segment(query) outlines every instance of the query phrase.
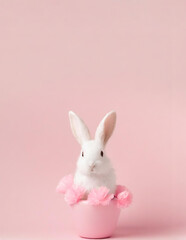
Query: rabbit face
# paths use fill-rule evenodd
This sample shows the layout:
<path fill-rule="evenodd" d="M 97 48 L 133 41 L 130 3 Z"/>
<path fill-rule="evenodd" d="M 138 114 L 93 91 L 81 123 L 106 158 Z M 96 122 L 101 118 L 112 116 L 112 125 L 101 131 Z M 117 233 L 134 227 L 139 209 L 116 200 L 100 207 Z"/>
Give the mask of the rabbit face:
<path fill-rule="evenodd" d="M 95 140 L 90 140 L 83 143 L 81 151 L 77 164 L 77 170 L 83 174 L 88 175 L 99 175 L 106 174 L 109 170 L 110 172 L 111 165 L 109 160 L 106 155 L 104 151 L 104 148 L 100 146 L 99 142 Z"/>

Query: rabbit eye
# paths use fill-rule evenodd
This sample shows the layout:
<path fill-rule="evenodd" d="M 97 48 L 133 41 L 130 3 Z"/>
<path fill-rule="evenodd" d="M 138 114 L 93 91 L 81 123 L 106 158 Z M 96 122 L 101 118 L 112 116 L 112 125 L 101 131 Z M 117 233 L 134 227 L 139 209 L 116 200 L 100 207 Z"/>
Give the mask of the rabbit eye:
<path fill-rule="evenodd" d="M 84 157 L 84 152 L 82 152 L 82 157 Z"/>
<path fill-rule="evenodd" d="M 103 151 L 101 151 L 100 154 L 103 158 Z"/>

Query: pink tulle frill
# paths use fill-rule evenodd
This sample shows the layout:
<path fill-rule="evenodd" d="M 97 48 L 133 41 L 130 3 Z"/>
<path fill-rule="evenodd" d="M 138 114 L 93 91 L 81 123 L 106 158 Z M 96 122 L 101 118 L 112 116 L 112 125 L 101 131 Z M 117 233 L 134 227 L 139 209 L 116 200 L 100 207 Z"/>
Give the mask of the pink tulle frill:
<path fill-rule="evenodd" d="M 87 199 L 90 204 L 93 205 L 104 205 L 102 206 L 108 205 L 113 198 L 114 198 L 114 194 L 109 194 L 109 189 L 103 186 L 99 188 L 92 189 L 88 195 L 88 199 Z"/>
<path fill-rule="evenodd" d="M 109 205 L 110 201 L 115 198 L 116 200 L 117 198 L 117 205 L 119 208 L 123 208 L 127 207 L 131 204 L 132 200 L 132 195 L 128 189 L 124 186 L 120 185 L 117 185 L 116 189 L 115 194 L 109 194 L 110 190 L 104 186 L 97 188 L 92 189 L 88 194 L 87 199 L 88 203 L 91 205 L 102 205 L 104 206 Z M 70 205 L 73 205 L 84 199 L 86 191 L 82 186 L 78 186 L 74 184 L 72 175 L 69 175 L 62 178 L 57 186 L 56 190 L 59 194 L 60 193 L 64 194 L 64 198 L 66 202 Z"/>

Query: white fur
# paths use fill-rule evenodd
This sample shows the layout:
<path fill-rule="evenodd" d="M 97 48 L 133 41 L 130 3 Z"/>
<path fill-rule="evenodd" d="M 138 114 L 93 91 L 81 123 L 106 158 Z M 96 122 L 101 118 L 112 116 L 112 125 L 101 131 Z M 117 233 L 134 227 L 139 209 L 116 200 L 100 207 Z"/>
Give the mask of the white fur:
<path fill-rule="evenodd" d="M 114 193 L 116 186 L 116 180 L 114 170 L 111 165 L 110 161 L 105 152 L 105 146 L 113 131 L 115 126 L 116 118 L 116 113 L 112 111 L 107 114 L 100 123 L 96 131 L 95 139 L 91 139 L 89 131 L 84 122 L 74 113 L 71 110 L 69 113 L 70 122 L 73 134 L 77 140 L 81 145 L 82 148 L 77 162 L 77 167 L 74 179 L 75 184 L 82 186 L 89 192 L 92 188 L 96 188 L 101 186 L 105 186 L 110 189 L 110 193 Z M 101 151 L 103 151 L 103 156 L 101 156 Z M 83 151 L 84 156 L 81 155 Z"/>

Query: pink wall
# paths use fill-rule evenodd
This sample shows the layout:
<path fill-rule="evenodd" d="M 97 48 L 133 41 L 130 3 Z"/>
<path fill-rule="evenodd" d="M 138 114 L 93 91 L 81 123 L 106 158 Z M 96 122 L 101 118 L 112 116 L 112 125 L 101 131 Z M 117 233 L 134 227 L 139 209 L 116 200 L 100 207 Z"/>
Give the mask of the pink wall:
<path fill-rule="evenodd" d="M 114 1 L 110 0 L 96 1 L 81 0 L 77 1 L 66 0 L 46 1 L 0 0 L 0 166 L 0 233 L 4 235 L 25 232 L 61 233 L 71 228 L 70 211 L 63 199 L 55 193 L 55 187 L 61 177 L 75 170 L 75 164 L 80 148 L 71 134 L 67 114 L 70 109 L 77 112 L 87 123 L 93 133 L 104 114 L 113 109 L 117 111 L 118 118 L 116 130 L 107 147 L 107 152 L 115 167 L 119 183 L 127 185 L 134 193 L 134 202 L 132 207 L 124 211 L 120 220 L 120 225 L 131 226 L 183 226 L 186 222 L 186 146 L 185 142 L 186 130 L 186 70 L 185 66 L 186 44 L 186 2 L 173 0 L 153 1 Z"/>

